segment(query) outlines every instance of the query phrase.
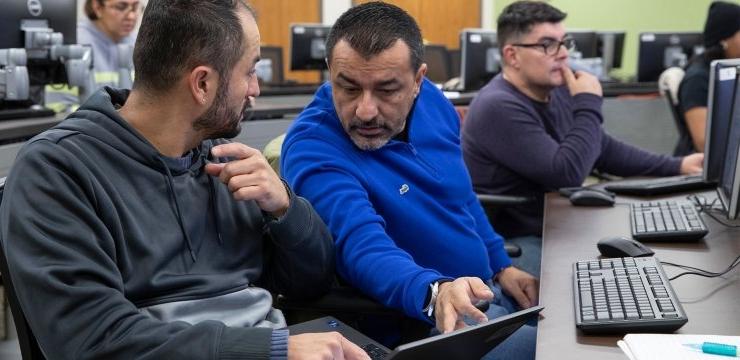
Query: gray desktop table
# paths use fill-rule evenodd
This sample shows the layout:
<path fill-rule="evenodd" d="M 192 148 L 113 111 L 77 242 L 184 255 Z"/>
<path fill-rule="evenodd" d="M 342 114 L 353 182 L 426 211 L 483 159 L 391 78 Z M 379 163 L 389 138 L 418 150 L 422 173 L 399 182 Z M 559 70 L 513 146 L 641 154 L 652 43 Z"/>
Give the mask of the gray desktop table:
<path fill-rule="evenodd" d="M 595 259 L 599 254 L 595 244 L 600 238 L 616 235 L 630 235 L 629 224 L 629 208 L 623 204 L 612 207 L 574 207 L 564 198 L 554 192 L 546 195 L 545 205 L 540 304 L 546 306 L 538 325 L 537 346 L 537 359 L 594 359 L 605 360 L 626 358 L 615 343 L 623 336 L 595 336 L 582 334 L 575 328 L 572 275 L 572 264 L 579 260 Z M 677 332 L 686 334 L 740 335 L 740 270 L 736 270 L 723 278 L 706 278 L 694 276 L 685 276 L 671 282 L 690 321 Z M 702 216 L 710 231 L 702 241 L 691 243 L 647 243 L 661 260 L 716 271 L 726 268 L 734 258 L 740 255 L 740 228 L 725 228 L 703 214 Z M 618 197 L 618 203 L 643 201 L 647 199 Z M 677 274 L 681 270 L 668 266 L 663 266 L 669 276 Z M 701 193 L 709 199 L 716 197 L 713 190 Z M 672 198 L 685 199 L 686 193 Z"/>

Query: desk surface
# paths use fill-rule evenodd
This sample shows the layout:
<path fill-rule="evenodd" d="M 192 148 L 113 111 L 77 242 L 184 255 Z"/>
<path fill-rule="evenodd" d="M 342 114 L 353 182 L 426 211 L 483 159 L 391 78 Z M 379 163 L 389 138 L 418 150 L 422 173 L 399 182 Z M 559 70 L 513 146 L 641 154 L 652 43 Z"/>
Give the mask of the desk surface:
<path fill-rule="evenodd" d="M 575 321 L 572 282 L 572 264 L 579 260 L 595 259 L 599 254 L 595 243 L 601 238 L 614 235 L 630 235 L 629 224 L 629 208 L 624 205 L 600 208 L 574 207 L 564 198 L 554 193 L 546 195 L 543 244 L 540 304 L 546 306 L 538 325 L 537 348 L 537 360 L 562 359 L 565 353 L 568 359 L 594 359 L 605 360 L 626 358 L 615 343 L 623 336 L 600 336 L 584 335 L 575 328 Z M 684 276 L 671 282 L 690 321 L 677 332 L 687 334 L 740 335 L 740 271 L 736 270 L 723 278 L 708 278 L 693 276 Z M 728 228 L 703 215 L 710 232 L 702 241 L 691 243 L 647 243 L 661 260 L 717 271 L 724 268 L 740 254 L 740 228 Z M 669 276 L 682 272 L 673 267 L 663 266 Z M 645 199 L 618 197 L 618 202 L 644 201 Z M 703 193 L 708 198 L 715 198 L 713 191 Z M 674 197 L 684 200 L 685 194 Z"/>

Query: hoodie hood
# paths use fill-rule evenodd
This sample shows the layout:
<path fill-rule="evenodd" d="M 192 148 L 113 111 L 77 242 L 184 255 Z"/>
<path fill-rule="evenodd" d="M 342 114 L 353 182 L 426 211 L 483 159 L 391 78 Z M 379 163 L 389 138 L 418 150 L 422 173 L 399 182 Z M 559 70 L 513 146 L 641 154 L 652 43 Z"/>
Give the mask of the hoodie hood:
<path fill-rule="evenodd" d="M 66 120 L 59 124 L 56 129 L 78 132 L 100 140 L 136 161 L 157 169 L 166 174 L 167 169 L 176 176 L 188 170 L 195 171 L 200 171 L 204 165 L 213 144 L 211 140 L 204 141 L 198 148 L 194 149 L 192 163 L 189 169 L 184 169 L 175 165 L 170 159 L 162 154 L 118 113 L 118 109 L 123 105 L 130 94 L 130 90 L 105 87 L 95 93 L 76 111 L 68 116 Z"/>
<path fill-rule="evenodd" d="M 93 95 L 76 111 L 56 127 L 57 130 L 64 130 L 84 134 L 99 140 L 135 161 L 161 172 L 165 178 L 171 207 L 177 218 L 178 224 L 193 263 L 197 261 L 196 251 L 185 225 L 182 203 L 175 188 L 175 177 L 189 172 L 197 174 L 202 171 L 213 143 L 209 140 L 203 141 L 198 148 L 193 149 L 191 163 L 189 168 L 184 168 L 176 161 L 163 155 L 145 138 L 126 121 L 117 111 L 125 102 L 130 94 L 129 90 L 105 87 Z M 209 185 L 209 205 L 212 210 L 218 239 L 222 244 L 222 235 L 219 221 L 220 217 L 216 200 L 216 194 L 214 180 L 207 175 Z"/>

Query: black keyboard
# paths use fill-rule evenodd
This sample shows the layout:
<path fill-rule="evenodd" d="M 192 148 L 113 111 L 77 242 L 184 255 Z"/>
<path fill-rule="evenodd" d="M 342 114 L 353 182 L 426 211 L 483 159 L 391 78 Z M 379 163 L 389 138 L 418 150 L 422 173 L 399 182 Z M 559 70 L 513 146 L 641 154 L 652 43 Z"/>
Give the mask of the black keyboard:
<path fill-rule="evenodd" d="M 387 357 L 389 353 L 384 350 L 376 345 L 371 343 L 367 343 L 369 344 L 362 345 L 361 347 L 369 356 L 372 360 L 374 360 L 378 359 L 378 360 L 387 358 Z"/>
<path fill-rule="evenodd" d="M 702 175 L 681 175 L 677 176 L 648 179 L 633 180 L 621 181 L 606 185 L 605 189 L 618 194 L 630 195 L 647 196 L 666 194 L 703 189 L 709 188 L 713 188 L 715 184 L 704 182 Z"/>
<path fill-rule="evenodd" d="M 701 239 L 708 233 L 708 229 L 699 215 L 693 204 L 687 201 L 652 201 L 652 202 L 631 203 L 631 229 L 633 239 L 641 241 L 693 241 Z"/>
<path fill-rule="evenodd" d="M 685 324 L 688 320 L 657 258 L 651 257 L 629 258 L 630 257 L 587 261 L 580 261 L 574 264 L 573 269 L 576 327 L 587 333 L 667 332 L 673 332 Z"/>

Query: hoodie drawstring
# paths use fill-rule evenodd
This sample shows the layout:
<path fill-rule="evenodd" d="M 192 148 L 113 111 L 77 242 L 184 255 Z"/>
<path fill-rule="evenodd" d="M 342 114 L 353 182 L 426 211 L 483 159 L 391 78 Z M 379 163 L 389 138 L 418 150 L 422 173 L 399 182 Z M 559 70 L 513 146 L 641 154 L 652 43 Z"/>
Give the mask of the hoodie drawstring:
<path fill-rule="evenodd" d="M 219 222 L 220 216 L 219 211 L 216 202 L 216 197 L 214 181 L 212 176 L 207 175 L 209 183 L 209 199 L 210 205 L 213 210 L 214 222 L 219 243 L 219 244 L 223 245 L 222 234 L 221 236 L 220 220 Z"/>
<path fill-rule="evenodd" d="M 169 168 L 165 162 L 161 158 L 157 159 L 162 163 L 167 175 L 167 183 L 170 191 L 171 197 L 175 205 L 176 214 L 181 231 L 184 237 L 193 262 L 197 262 L 197 258 L 194 250 L 189 236 L 185 228 L 176 191 L 175 192 L 173 177 Z"/>

